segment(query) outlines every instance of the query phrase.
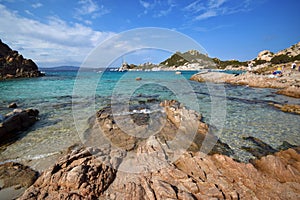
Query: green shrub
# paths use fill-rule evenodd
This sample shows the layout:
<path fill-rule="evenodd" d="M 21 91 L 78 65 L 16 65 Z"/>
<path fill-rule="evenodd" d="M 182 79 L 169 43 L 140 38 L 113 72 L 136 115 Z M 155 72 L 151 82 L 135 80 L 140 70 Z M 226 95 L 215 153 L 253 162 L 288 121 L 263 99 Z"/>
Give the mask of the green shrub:
<path fill-rule="evenodd" d="M 183 65 L 187 62 L 189 62 L 181 56 L 181 53 L 177 52 L 177 53 L 172 55 L 171 57 L 164 61 L 159 64 L 161 64 L 169 66 L 178 66 Z"/>
<path fill-rule="evenodd" d="M 293 61 L 294 61 L 298 60 L 299 62 L 300 58 L 300 54 L 298 54 L 298 55 L 293 57 Z"/>
<path fill-rule="evenodd" d="M 282 54 L 284 55 L 279 55 L 272 58 L 271 61 L 272 64 L 281 64 L 289 62 L 292 62 L 293 60 L 293 58 L 288 56 L 289 55 Z"/>
<path fill-rule="evenodd" d="M 222 61 L 217 58 L 213 58 L 212 60 L 216 63 L 219 69 L 225 69 L 226 67 L 230 65 L 231 66 L 234 68 L 237 68 L 241 66 L 247 66 L 247 62 L 241 62 L 237 60 L 234 60 Z"/>
<path fill-rule="evenodd" d="M 262 60 L 255 60 L 255 64 L 253 65 L 257 66 L 255 65 L 260 65 L 266 63 L 268 61 Z"/>

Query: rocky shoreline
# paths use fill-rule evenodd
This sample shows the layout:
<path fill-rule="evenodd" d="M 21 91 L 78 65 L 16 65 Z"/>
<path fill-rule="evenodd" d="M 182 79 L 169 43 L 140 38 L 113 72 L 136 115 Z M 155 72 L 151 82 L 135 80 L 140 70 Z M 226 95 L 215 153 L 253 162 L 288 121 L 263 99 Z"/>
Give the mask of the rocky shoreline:
<path fill-rule="evenodd" d="M 251 72 L 247 72 L 239 75 L 235 74 L 230 74 L 219 72 L 201 72 L 194 75 L 189 79 L 191 80 L 201 82 L 205 82 L 224 83 L 236 85 L 246 85 L 250 87 L 267 88 L 273 88 L 278 89 L 277 94 L 280 94 L 296 98 L 300 98 L 300 72 L 289 70 L 291 69 L 286 69 L 283 73 L 283 75 L 279 77 L 275 77 L 271 76 L 270 77 L 271 73 L 267 75 L 261 74 L 255 74 Z"/>
<path fill-rule="evenodd" d="M 95 116 L 89 119 L 90 127 L 85 134 L 84 144 L 71 146 L 58 161 L 42 173 L 34 183 L 38 173 L 33 171 L 28 173 L 26 180 L 31 180 L 24 182 L 24 170 L 29 168 L 15 163 L 0 165 L 0 178 L 6 180 L 11 175 L 1 172 L 2 167 L 19 166 L 17 171 L 12 172 L 17 177 L 22 177 L 20 181 L 16 180 L 6 185 L 6 187 L 29 187 L 19 199 L 169 199 L 209 199 L 213 198 L 224 199 L 263 199 L 267 197 L 271 199 L 300 199 L 300 149 L 287 144 L 283 146 L 281 151 L 274 149 L 256 138 L 244 138 L 254 142 L 261 150 L 250 163 L 242 163 L 231 158 L 232 152 L 229 146 L 221 142 L 212 134 L 210 125 L 203 122 L 200 114 L 185 107 L 177 101 L 165 101 L 160 104 L 161 109 L 153 113 L 144 112 L 148 105 L 143 104 L 138 107 L 134 106 L 130 108 L 130 113 L 113 116 L 111 106 L 100 109 Z M 216 143 L 209 155 L 203 152 L 203 146 L 205 139 Z M 122 127 L 124 121 L 128 125 L 127 130 Z M 151 115 L 155 116 L 155 122 L 151 121 Z M 155 129 L 162 125 L 163 129 Z M 195 131 L 194 135 L 190 135 L 191 131 Z M 135 128 L 134 124 L 139 124 Z M 183 145 L 186 141 L 188 145 Z"/>
<path fill-rule="evenodd" d="M 141 148 L 145 154 L 157 155 L 166 166 L 160 170 L 156 171 L 135 174 L 117 170 L 123 161 L 125 155 L 121 152 L 116 151 L 112 151 L 109 147 L 100 149 L 94 148 L 75 148 L 71 150 L 69 154 L 60 159 L 57 163 L 47 170 L 43 172 L 34 184 L 25 191 L 25 193 L 18 199 L 115 199 L 165 199 L 169 198 L 174 199 L 209 199 L 213 198 L 224 199 L 262 199 L 266 198 L 275 199 L 298 199 L 300 196 L 300 166 L 300 158 L 299 149 L 290 149 L 273 154 L 254 161 L 253 164 L 239 163 L 224 155 L 216 154 L 208 156 L 199 152 L 185 152 L 175 163 L 168 163 L 166 159 L 167 155 L 162 151 L 160 142 L 155 137 L 151 137 L 147 141 Z"/>
<path fill-rule="evenodd" d="M 13 50 L 7 45 L 0 40 L 0 80 L 3 80 L 17 78 L 24 78 L 39 77 L 45 75 L 38 70 L 38 66 L 30 59 L 26 59 L 20 54 L 17 51 Z"/>

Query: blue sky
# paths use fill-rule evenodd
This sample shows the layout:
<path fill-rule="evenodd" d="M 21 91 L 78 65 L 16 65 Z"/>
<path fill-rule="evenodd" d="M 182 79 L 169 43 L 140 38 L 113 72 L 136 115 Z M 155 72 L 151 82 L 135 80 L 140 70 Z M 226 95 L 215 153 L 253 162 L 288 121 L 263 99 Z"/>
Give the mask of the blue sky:
<path fill-rule="evenodd" d="M 276 52 L 292 45 L 300 41 L 300 11 L 300 0 L 201 0 L 196 1 L 186 0 L 130 0 L 126 1 L 116 0 L 44 0 L 0 0 L 0 39 L 28 58 L 32 58 L 41 67 L 64 65 L 80 65 L 92 49 L 105 40 L 121 32 L 136 28 L 151 27 L 158 27 L 170 29 L 187 35 L 203 46 L 211 57 L 217 57 L 223 60 L 233 59 L 248 60 L 255 58 L 260 51 L 267 49 Z M 169 54 L 158 52 L 152 54 L 146 51 L 135 58 L 128 58 L 130 62 L 137 64 L 147 61 L 156 63 L 166 58 Z M 124 47 L 129 44 L 123 43 Z"/>

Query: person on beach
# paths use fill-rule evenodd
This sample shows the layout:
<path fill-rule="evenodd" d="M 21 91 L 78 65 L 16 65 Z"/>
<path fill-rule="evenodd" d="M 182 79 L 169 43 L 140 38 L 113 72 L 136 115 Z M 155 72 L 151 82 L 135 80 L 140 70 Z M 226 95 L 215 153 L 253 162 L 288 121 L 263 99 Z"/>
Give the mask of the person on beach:
<path fill-rule="evenodd" d="M 248 64 L 248 71 L 252 71 L 253 64 L 250 62 Z"/>
<path fill-rule="evenodd" d="M 272 74 L 277 77 L 283 76 L 282 75 L 282 67 L 279 66 L 277 69 L 278 70 L 275 70 Z M 283 67 L 284 67 L 284 66 L 283 65 Z"/>
<path fill-rule="evenodd" d="M 296 63 L 294 63 L 296 62 L 292 63 L 291 69 L 293 70 L 296 69 Z"/>
<path fill-rule="evenodd" d="M 278 73 L 282 73 L 282 67 L 279 66 L 279 68 L 278 66 L 276 71 L 278 71 Z"/>

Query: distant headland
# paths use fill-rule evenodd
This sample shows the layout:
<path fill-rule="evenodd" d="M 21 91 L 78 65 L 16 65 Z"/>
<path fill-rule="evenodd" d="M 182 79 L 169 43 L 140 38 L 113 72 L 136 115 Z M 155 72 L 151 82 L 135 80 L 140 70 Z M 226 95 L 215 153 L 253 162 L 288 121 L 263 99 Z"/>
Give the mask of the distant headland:
<path fill-rule="evenodd" d="M 0 80 L 15 78 L 22 78 L 39 77 L 44 75 L 38 70 L 38 66 L 30 59 L 25 59 L 22 55 L 17 52 L 19 51 L 12 50 L 8 45 L 4 43 L 0 40 Z"/>
<path fill-rule="evenodd" d="M 203 54 L 195 50 L 190 50 L 184 53 L 178 52 L 174 53 L 172 56 L 158 64 L 154 64 L 149 62 L 137 65 L 133 64 L 123 63 L 121 67 L 117 71 L 180 71 L 189 71 L 207 69 L 214 69 L 237 70 L 247 70 L 250 64 L 253 69 L 259 71 L 264 70 L 275 65 L 288 63 L 291 62 L 300 61 L 300 42 L 289 47 L 276 53 L 274 53 L 268 50 L 264 50 L 259 53 L 257 57 L 252 60 L 247 61 L 231 60 L 227 60 L 223 61 L 218 58 L 210 58 L 207 54 Z"/>

